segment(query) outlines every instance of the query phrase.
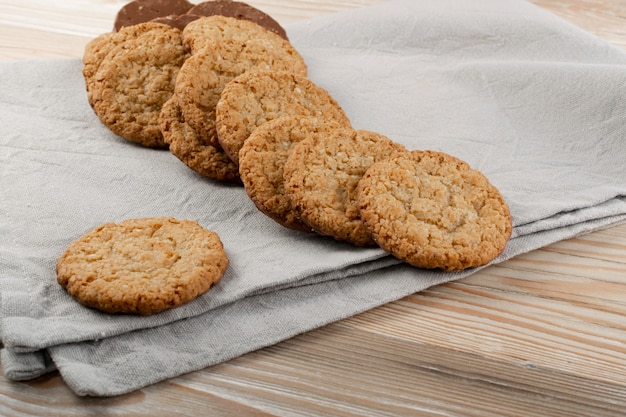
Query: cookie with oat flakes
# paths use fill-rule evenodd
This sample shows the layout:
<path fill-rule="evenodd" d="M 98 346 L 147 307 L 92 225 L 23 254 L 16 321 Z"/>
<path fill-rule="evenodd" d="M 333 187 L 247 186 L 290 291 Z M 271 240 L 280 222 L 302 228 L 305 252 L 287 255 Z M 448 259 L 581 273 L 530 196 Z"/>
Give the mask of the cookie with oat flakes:
<path fill-rule="evenodd" d="M 165 143 L 169 145 L 169 151 L 186 165 L 199 174 L 209 178 L 224 182 L 240 183 L 238 168 L 224 152 L 218 144 L 212 144 L 204 142 L 193 128 L 186 122 L 178 104 L 177 96 L 172 96 L 164 105 L 160 115 L 159 122 Z"/>
<path fill-rule="evenodd" d="M 149 22 L 123 28 L 118 32 L 110 32 L 102 34 L 88 42 L 83 53 L 83 68 L 82 72 L 84 77 L 89 100 L 91 104 L 90 92 L 94 77 L 101 63 L 114 48 L 130 39 L 134 39 L 141 35 L 154 30 L 163 30 L 163 26 L 160 23 Z"/>
<path fill-rule="evenodd" d="M 239 75 L 252 69 L 263 70 L 289 71 L 304 76 L 307 72 L 306 64 L 301 56 L 291 44 L 272 32 L 265 30 L 257 30 L 257 25 L 250 22 L 240 22 L 235 19 L 218 18 L 220 19 L 208 19 L 205 26 L 212 22 L 219 22 L 223 31 L 222 38 L 218 41 L 207 42 L 208 47 L 196 52 L 184 63 L 177 77 L 175 88 L 175 92 L 185 119 L 202 137 L 208 143 L 218 144 L 215 126 L 215 107 L 226 84 Z M 248 38 L 243 33 L 249 33 Z"/>
<path fill-rule="evenodd" d="M 237 77 L 227 84 L 222 92 L 216 108 L 216 124 L 218 139 L 222 147 L 233 161 L 238 164 L 239 152 L 245 141 L 256 128 L 266 122 L 286 116 L 305 117 L 309 116 L 316 117 L 335 122 L 347 127 L 351 126 L 349 119 L 341 107 L 326 90 L 314 83 L 306 77 L 286 71 L 248 71 Z"/>
<path fill-rule="evenodd" d="M 416 150 L 400 154 L 372 165 L 358 184 L 358 202 L 362 220 L 371 236 L 383 249 L 415 266 L 422 268 L 437 268 L 447 271 L 458 270 L 485 265 L 498 256 L 504 250 L 512 231 L 511 218 L 508 206 L 497 188 L 480 172 L 472 169 L 466 162 L 442 152 Z"/>
<path fill-rule="evenodd" d="M 247 193 L 250 198 L 259 210 L 280 224 L 291 229 L 307 232 L 311 232 L 311 227 L 301 221 L 298 214 L 293 208 L 285 195 L 283 177 L 284 165 L 287 160 L 292 148 L 298 143 L 312 136 L 329 134 L 332 130 L 342 128 L 340 124 L 313 117 L 284 117 L 265 123 L 256 129 L 245 142 L 239 153 L 239 172 Z"/>
<path fill-rule="evenodd" d="M 169 217 L 126 219 L 119 223 L 106 223 L 88 232 L 71 243 L 59 258 L 56 267 L 58 283 L 83 305 L 108 313 L 121 313 L 149 315 L 185 304 L 206 292 L 222 278 L 230 262 L 218 234 L 190 220 L 179 220 Z"/>
<path fill-rule="evenodd" d="M 405 150 L 404 146 L 394 142 L 386 136 L 373 132 L 348 128 L 333 129 L 329 134 L 311 136 L 294 146 L 284 166 L 284 184 L 285 194 L 303 222 L 312 227 L 316 232 L 359 246 L 373 246 L 375 243 L 367 232 L 361 220 L 357 200 L 357 184 L 365 172 L 373 163 L 389 157 L 394 154 Z"/>
<path fill-rule="evenodd" d="M 158 121 L 162 106 L 173 94 L 176 76 L 187 56 L 182 44 L 181 31 L 167 25 L 152 23 L 160 27 L 134 38 L 129 39 L 113 48 L 101 63 L 94 77 L 90 92 L 94 111 L 104 125 L 116 134 L 130 141 L 149 147 L 165 147 Z"/>

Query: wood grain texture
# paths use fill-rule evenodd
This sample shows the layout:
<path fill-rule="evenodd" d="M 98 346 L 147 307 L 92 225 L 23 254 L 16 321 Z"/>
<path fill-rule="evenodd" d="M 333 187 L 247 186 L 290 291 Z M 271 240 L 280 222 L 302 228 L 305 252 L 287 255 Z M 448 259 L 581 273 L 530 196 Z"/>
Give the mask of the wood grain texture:
<path fill-rule="evenodd" d="M 113 398 L 81 398 L 74 395 L 56 373 L 28 382 L 12 382 L 0 377 L 0 416 L 233 416 L 624 416 L 626 404 L 626 224 L 559 243 L 520 256 L 456 282 L 438 286 L 378 308 L 219 365 L 150 386 L 130 394 Z M 81 57 L 86 41 L 110 28 L 122 1 L 104 0 L 67 0 L 59 3 L 46 0 L 3 0 L 0 4 L 0 59 L 21 59 L 45 57 Z M 611 0 L 532 0 L 537 5 L 614 44 L 626 49 L 626 2 Z M 284 23 L 321 14 L 372 4 L 380 1 L 274 1 L 249 1 Z"/>

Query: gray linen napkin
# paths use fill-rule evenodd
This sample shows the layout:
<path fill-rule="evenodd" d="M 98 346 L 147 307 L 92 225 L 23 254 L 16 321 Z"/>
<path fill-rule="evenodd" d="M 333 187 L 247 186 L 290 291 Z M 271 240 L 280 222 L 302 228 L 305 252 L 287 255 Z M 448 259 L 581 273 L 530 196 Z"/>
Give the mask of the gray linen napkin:
<path fill-rule="evenodd" d="M 241 187 L 224 185 L 201 178 L 167 152 L 137 147 L 111 134 L 99 122 L 87 104 L 79 60 L 0 62 L 0 320 L 1 360 L 5 375 L 12 379 L 31 379 L 56 368 L 76 394 L 102 396 L 123 394 L 158 381 L 218 363 L 435 285 L 467 276 L 476 270 L 451 273 L 421 270 L 404 265 L 378 249 L 360 249 L 322 237 L 285 230 L 257 211 Z M 288 25 L 288 35 L 309 65 L 311 79 L 328 90 L 344 108 L 356 128 L 380 132 L 412 149 L 434 149 L 456 155 L 484 173 L 502 192 L 511 208 L 515 232 L 505 252 L 495 262 L 571 237 L 626 222 L 626 54 L 522 0 L 398 0 L 383 4 Z M 135 217 L 163 215 L 194 219 L 221 235 L 232 264 L 219 286 L 185 306 L 148 317 L 106 315 L 81 307 L 55 283 L 54 262 L 70 241 L 101 223 Z"/>

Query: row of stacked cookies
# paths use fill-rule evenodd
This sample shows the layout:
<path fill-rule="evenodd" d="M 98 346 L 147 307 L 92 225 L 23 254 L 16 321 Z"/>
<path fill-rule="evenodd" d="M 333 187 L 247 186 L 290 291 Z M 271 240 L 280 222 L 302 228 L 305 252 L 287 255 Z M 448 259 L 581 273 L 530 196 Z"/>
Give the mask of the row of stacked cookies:
<path fill-rule="evenodd" d="M 348 118 L 336 101 L 324 90 L 307 78 L 307 69 L 303 59 L 284 36 L 247 20 L 215 15 L 210 17 L 190 18 L 182 30 L 153 22 L 135 24 L 103 36 L 106 48 L 87 47 L 85 58 L 85 75 L 90 101 L 100 119 L 116 133 L 132 141 L 148 146 L 169 146 L 169 150 L 188 166 L 200 174 L 220 181 L 243 182 L 249 196 L 261 211 L 289 229 L 313 231 L 360 246 L 379 245 L 397 257 L 419 267 L 455 270 L 485 264 L 502 252 L 511 232 L 511 220 L 507 206 L 497 189 L 482 175 L 463 162 L 446 154 L 408 150 L 379 133 L 353 130 Z"/>
<path fill-rule="evenodd" d="M 358 130 L 312 117 L 283 117 L 266 123 L 255 129 L 244 143 L 239 154 L 241 177 L 248 194 L 261 211 L 286 227 L 297 230 L 315 232 L 360 246 L 378 245 L 396 257 L 420 268 L 437 268 L 449 271 L 485 265 L 502 252 L 511 234 L 511 220 L 508 207 L 498 190 L 480 173 L 459 159 L 441 152 L 410 150 L 381 134 L 364 130 Z"/>

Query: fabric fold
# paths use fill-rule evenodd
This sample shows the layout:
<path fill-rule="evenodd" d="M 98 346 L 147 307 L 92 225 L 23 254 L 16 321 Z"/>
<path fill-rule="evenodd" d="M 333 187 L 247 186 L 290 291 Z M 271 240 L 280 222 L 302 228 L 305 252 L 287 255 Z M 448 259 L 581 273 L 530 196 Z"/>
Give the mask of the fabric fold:
<path fill-rule="evenodd" d="M 0 304 L 1 363 L 8 379 L 31 379 L 56 368 L 78 395 L 119 395 L 167 378 L 215 364 L 436 285 L 470 275 L 477 270 L 450 273 L 413 269 L 376 248 L 357 248 L 325 237 L 286 230 L 259 212 L 241 187 L 217 183 L 198 176 L 165 150 L 153 150 L 130 144 L 102 126 L 87 103 L 80 59 L 0 62 Z M 386 3 L 288 25 L 289 37 L 309 66 L 309 78 L 329 91 L 346 112 L 355 128 L 379 132 L 411 149 L 430 149 L 450 153 L 484 173 L 500 190 L 511 209 L 515 232 L 505 251 L 494 264 L 558 241 L 626 222 L 626 53 L 522 0 L 395 0 Z M 184 306 L 148 317 L 106 315 L 80 306 L 56 282 L 54 262 L 71 241 L 101 223 L 146 216 L 169 216 L 192 219 L 219 233 L 232 263 L 222 281 L 206 294 Z"/>

